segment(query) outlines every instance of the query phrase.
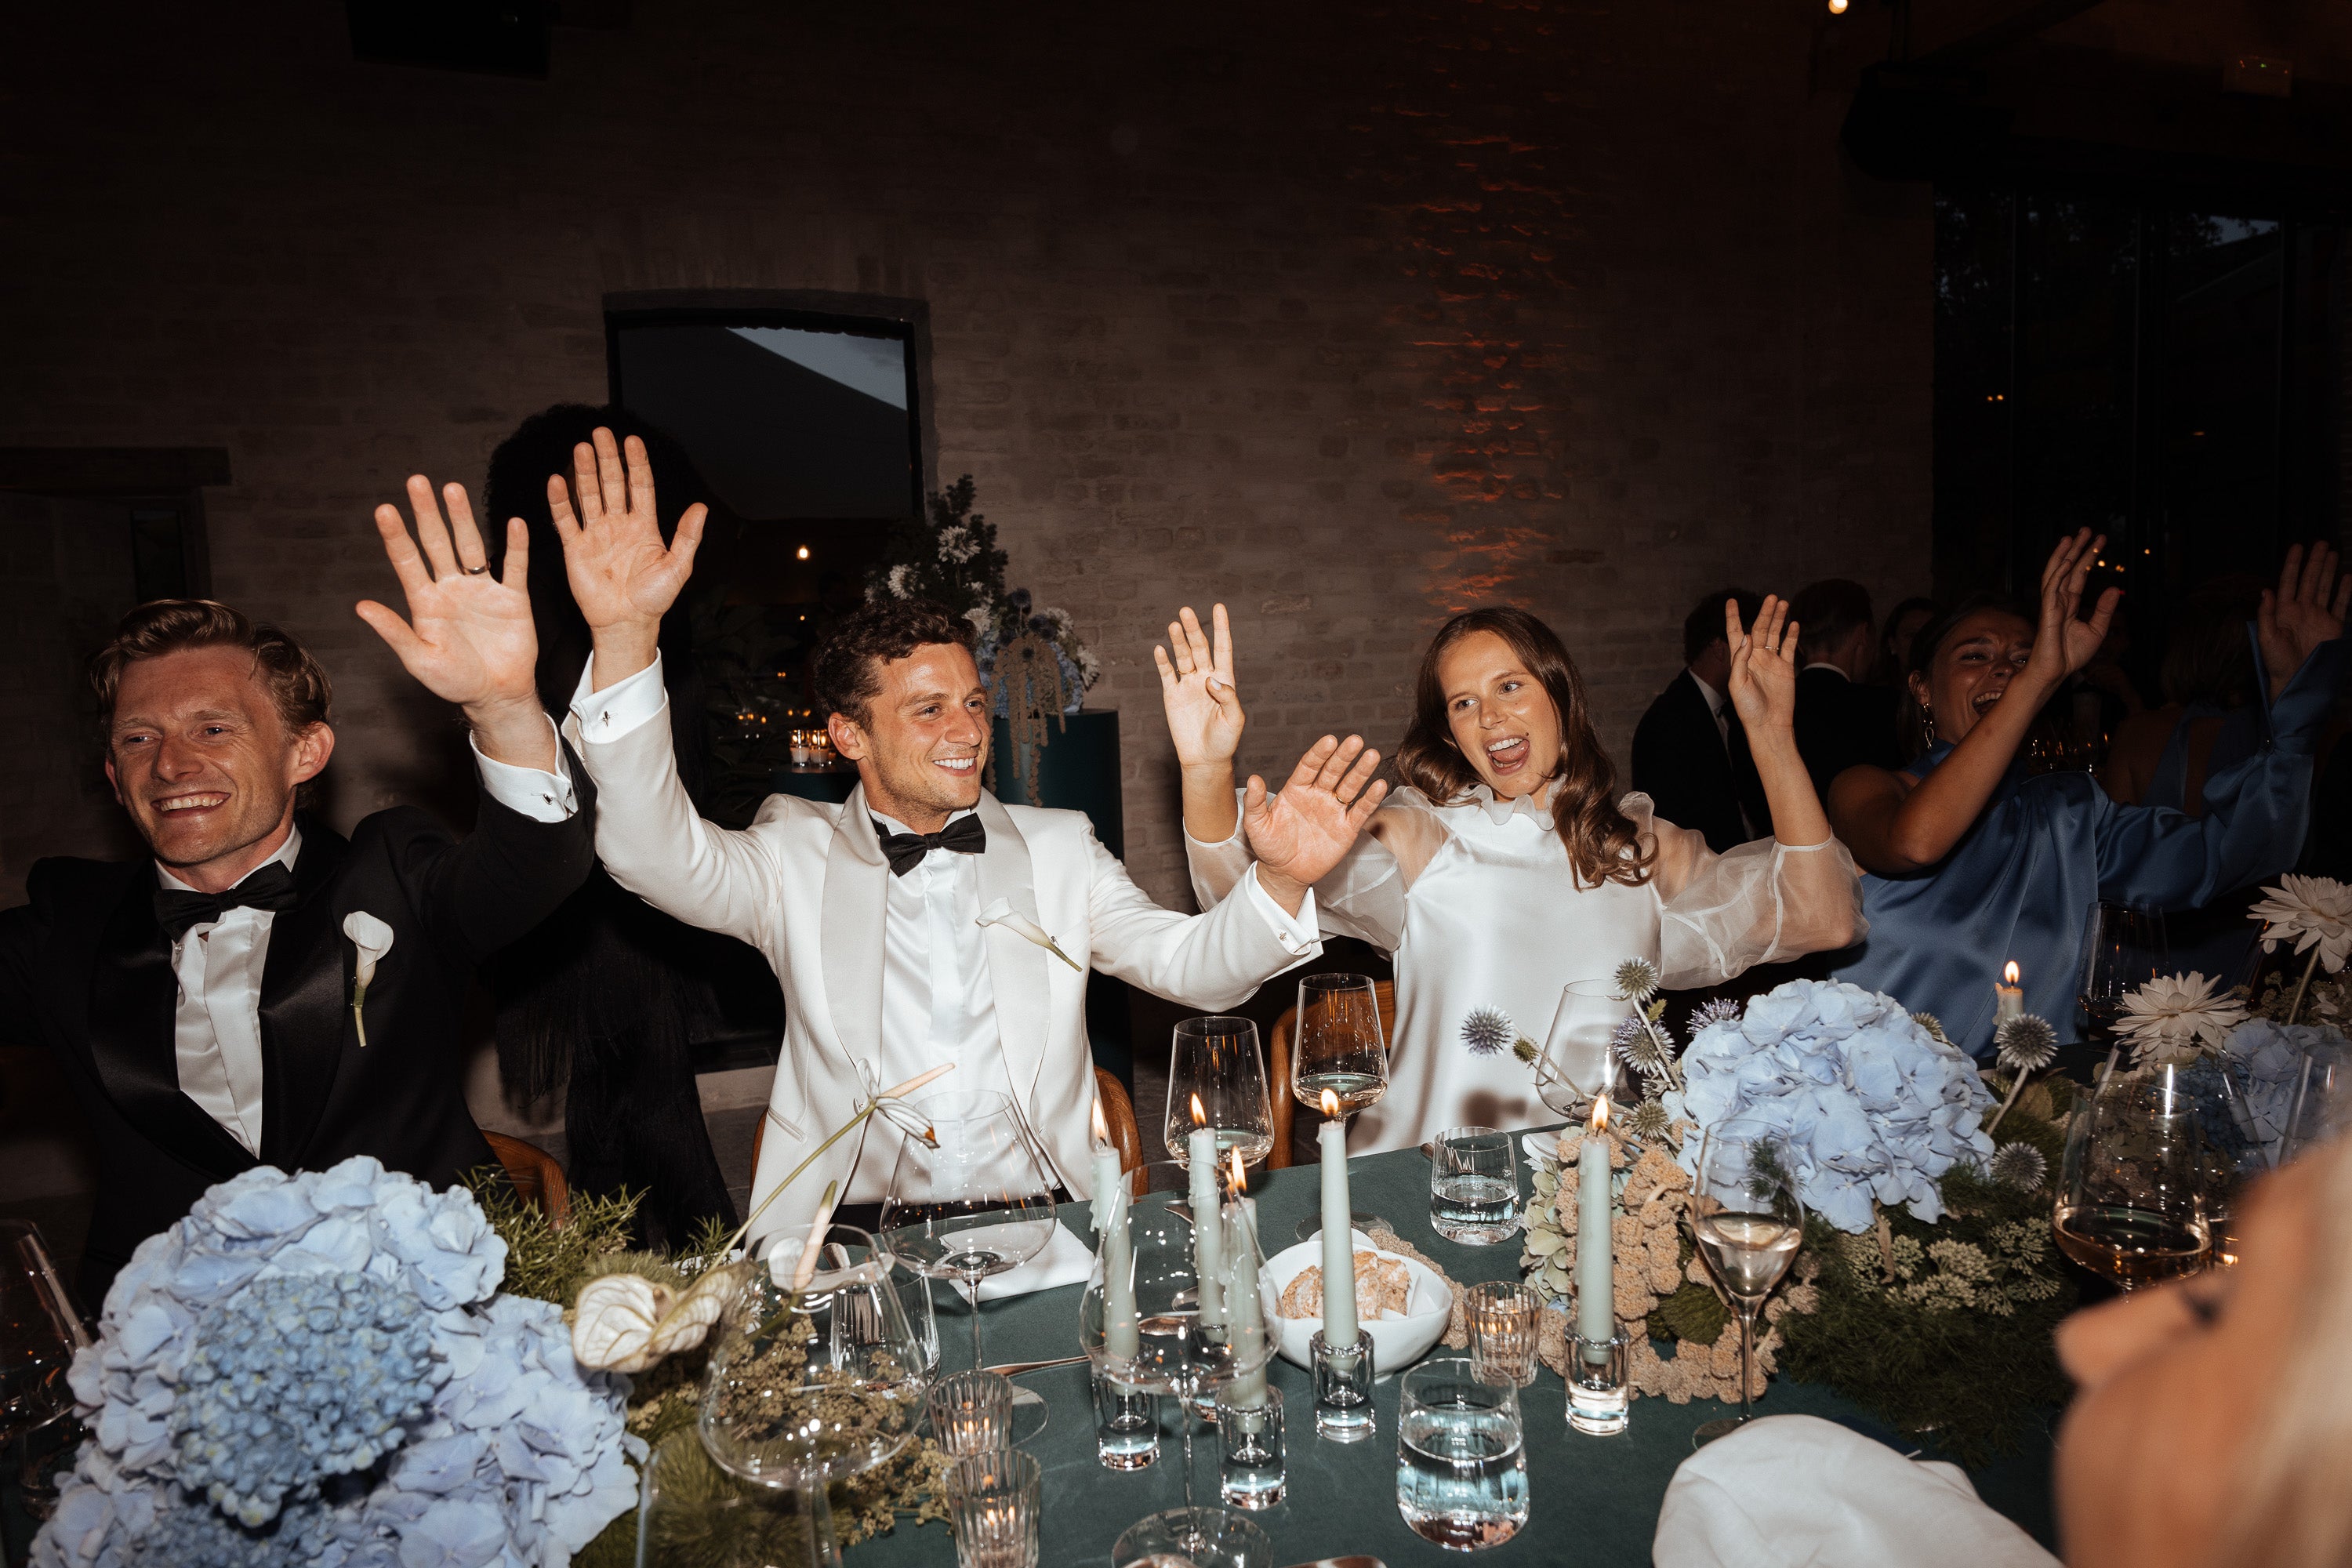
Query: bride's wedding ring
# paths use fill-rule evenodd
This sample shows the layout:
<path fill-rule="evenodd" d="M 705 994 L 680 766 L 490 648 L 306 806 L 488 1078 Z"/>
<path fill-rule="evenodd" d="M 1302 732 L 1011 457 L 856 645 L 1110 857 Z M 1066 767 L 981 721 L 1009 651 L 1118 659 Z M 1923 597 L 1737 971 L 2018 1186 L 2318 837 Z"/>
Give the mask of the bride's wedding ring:
<path fill-rule="evenodd" d="M 466 574 L 472 575 L 478 575 L 487 574 L 490 570 L 489 565 L 486 563 L 482 564 L 464 568 Z"/>

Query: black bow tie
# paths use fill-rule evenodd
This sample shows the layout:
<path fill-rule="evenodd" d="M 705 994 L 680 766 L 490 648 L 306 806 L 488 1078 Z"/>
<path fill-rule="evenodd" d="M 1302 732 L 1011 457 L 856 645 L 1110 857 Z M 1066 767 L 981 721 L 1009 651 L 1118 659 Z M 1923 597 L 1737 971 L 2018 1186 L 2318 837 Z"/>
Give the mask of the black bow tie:
<path fill-rule="evenodd" d="M 877 820 L 875 825 L 892 875 L 902 877 L 920 863 L 934 847 L 966 854 L 982 854 L 986 848 L 985 830 L 976 813 L 953 819 L 940 832 L 929 834 L 893 834 Z"/>
<path fill-rule="evenodd" d="M 177 889 L 157 889 L 154 895 L 155 914 L 170 941 L 180 941 L 193 926 L 219 921 L 228 910 L 241 906 L 276 911 L 292 908 L 298 900 L 294 873 L 281 862 L 273 862 L 257 870 L 230 889 L 217 895 Z"/>

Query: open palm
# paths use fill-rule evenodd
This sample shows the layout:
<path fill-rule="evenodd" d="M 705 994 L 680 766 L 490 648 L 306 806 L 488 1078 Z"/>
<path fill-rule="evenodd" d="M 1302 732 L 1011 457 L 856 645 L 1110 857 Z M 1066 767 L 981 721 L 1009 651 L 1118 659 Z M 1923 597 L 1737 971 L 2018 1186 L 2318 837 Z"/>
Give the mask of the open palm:
<path fill-rule="evenodd" d="M 2050 686 L 2086 667 L 2104 643 L 2123 593 L 2118 588 L 2105 589 L 2087 621 L 2076 615 L 2090 571 L 2097 563 L 2106 538 L 2084 528 L 2055 546 L 2042 576 L 2039 626 L 2027 668 L 2038 668 Z"/>
<path fill-rule="evenodd" d="M 625 457 L 608 428 L 599 426 L 593 434 L 593 443 L 575 446 L 573 487 L 570 491 L 560 475 L 548 479 L 548 497 L 555 526 L 563 544 L 567 576 L 574 599 L 592 631 L 629 623 L 658 622 L 690 579 L 693 560 L 703 533 L 708 509 L 698 502 L 679 518 L 673 542 L 666 545 L 661 536 L 653 474 L 643 442 L 633 434 L 625 442 Z"/>
<path fill-rule="evenodd" d="M 529 533 L 520 519 L 509 520 L 503 578 L 488 572 L 486 552 L 463 487 L 453 483 L 444 489 L 449 521 L 445 525 L 430 480 L 418 474 L 406 482 L 415 522 L 415 539 L 396 506 L 378 506 L 373 519 L 407 602 L 408 618 L 373 600 L 360 602 L 356 612 L 389 644 L 413 677 L 441 699 L 467 708 L 532 698 L 537 644 L 527 586 Z"/>
<path fill-rule="evenodd" d="M 2352 606 L 2352 575 L 2337 583 L 2337 554 L 2325 542 L 2313 544 L 2306 558 L 2302 545 L 2289 548 L 2276 591 L 2263 591 L 2257 612 L 2257 637 L 2275 696 L 2318 645 L 2343 636 L 2347 606 Z"/>
<path fill-rule="evenodd" d="M 1188 605 L 1181 610 L 1179 621 L 1169 624 L 1169 647 L 1154 647 L 1168 721 L 1181 766 L 1229 763 L 1236 752 L 1246 721 L 1234 684 L 1232 638 L 1225 607 L 1220 604 L 1213 605 L 1213 643 L 1203 636 L 1198 617 Z"/>
<path fill-rule="evenodd" d="M 1789 604 L 1776 595 L 1766 595 L 1752 628 L 1742 628 L 1736 599 L 1726 599 L 1727 637 L 1730 656 L 1727 690 L 1745 729 L 1751 732 L 1793 725 L 1800 626 L 1787 621 Z"/>
<path fill-rule="evenodd" d="M 1345 742 L 1326 735 L 1305 753 L 1280 792 L 1270 796 L 1261 777 L 1250 776 L 1244 792 L 1243 816 L 1249 846 L 1259 862 L 1303 885 L 1312 885 L 1334 868 L 1356 839 L 1387 792 L 1387 784 L 1371 780 L 1381 760 L 1377 751 L 1363 750 L 1361 738 L 1350 736 Z"/>

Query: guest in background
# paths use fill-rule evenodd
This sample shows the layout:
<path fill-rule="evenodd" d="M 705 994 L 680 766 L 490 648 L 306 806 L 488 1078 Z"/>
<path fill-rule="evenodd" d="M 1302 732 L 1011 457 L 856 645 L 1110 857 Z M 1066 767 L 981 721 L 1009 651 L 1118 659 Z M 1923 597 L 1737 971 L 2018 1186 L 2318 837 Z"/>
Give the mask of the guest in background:
<path fill-rule="evenodd" d="M 2043 704 L 2105 640 L 2121 590 L 2106 589 L 2087 623 L 2075 614 L 2101 542 L 2085 530 L 2053 549 L 2042 576 L 2038 622 L 1997 602 L 1966 602 L 1916 639 L 1909 689 L 1932 742 L 1927 752 L 1901 772 L 1858 766 L 1840 775 L 1830 800 L 1831 823 L 1862 865 L 1871 937 L 1835 973 L 1937 1016 L 1953 1040 L 1979 1055 L 1990 1049 L 1994 977 L 2011 958 L 2022 964 L 2026 1009 L 2063 1026 L 2072 1021 L 2082 943 L 2090 911 L 2100 899 L 2186 909 L 2295 864 L 2305 829 L 2315 742 L 2344 670 L 2343 625 L 2352 578 L 2336 589 L 2336 553 L 2325 544 L 2290 550 L 2276 592 L 2263 595 L 2257 622 L 2271 734 L 2244 763 L 2206 782 L 2204 817 L 2115 803 L 2086 773 L 2069 770 L 2026 776 L 2018 754 Z"/>
<path fill-rule="evenodd" d="M 757 952 L 732 938 L 687 926 L 618 887 L 600 865 L 549 919 L 490 964 L 502 1083 L 510 1098 L 531 1102 L 562 1090 L 567 1175 L 572 1188 L 595 1194 L 627 1190 L 642 1195 L 633 1237 L 639 1245 L 679 1248 L 709 1219 L 733 1226 L 737 1218 L 703 1114 L 689 1047 L 729 1027 L 717 983 L 744 975 L 772 997 L 773 983 Z M 661 485 L 660 537 L 672 539 L 680 514 L 707 500 L 699 476 L 677 443 L 622 409 L 559 404 L 527 420 L 492 455 L 483 499 L 488 515 L 525 519 L 530 532 L 529 589 L 541 643 L 534 678 L 543 705 L 562 712 L 590 656 L 591 632 L 565 582 L 564 556 L 547 499 L 547 476 L 571 467 L 573 449 L 601 426 L 642 442 Z M 666 617 L 660 637 L 674 754 L 688 795 L 705 810 L 703 700 L 688 613 Z"/>
<path fill-rule="evenodd" d="M 2250 626 L 2256 616 L 2263 585 L 2252 576 L 2231 574 L 2200 585 L 2185 595 L 2171 625 L 2158 678 L 2164 704 L 2126 718 L 2116 729 L 2099 776 L 2102 786 L 2118 802 L 2165 806 L 2196 816 L 2201 815 L 2204 781 L 2252 755 L 2261 742 L 2261 686 Z"/>
<path fill-rule="evenodd" d="M 1357 1153 L 1414 1146 L 1449 1126 L 1528 1127 L 1553 1119 L 1512 1047 L 1516 1034 L 1541 1037 L 1570 982 L 1609 978 L 1629 959 L 1654 965 L 1668 989 L 1714 985 L 1758 964 L 1849 944 L 1860 928 L 1854 865 L 1832 835 L 1791 739 L 1797 633 L 1778 599 L 1765 598 L 1751 629 L 1728 595 L 1721 605 L 1726 686 L 1754 736 L 1772 835 L 1717 856 L 1696 832 L 1668 821 L 1641 792 L 1619 795 L 1574 664 L 1551 627 L 1521 609 L 1483 608 L 1452 617 L 1424 652 L 1398 767 L 1406 781 L 1318 890 L 1324 931 L 1369 942 L 1397 963 L 1391 1085 L 1380 1103 L 1360 1113 L 1349 1144 Z M 1282 838 L 1254 818 L 1244 839 L 1232 770 L 1243 726 L 1228 621 L 1215 606 L 1212 641 L 1188 607 L 1170 629 L 1175 653 L 1159 652 L 1164 702 L 1182 773 L 1187 858 L 1202 906 L 1214 908 L 1247 874 L 1259 844 Z"/>
<path fill-rule="evenodd" d="M 1868 684 L 1900 690 L 1905 685 L 1911 643 L 1920 630 L 1943 615 L 1943 606 L 1930 598 L 1916 596 L 1902 600 L 1889 615 L 1879 637 L 1878 652 L 1868 679 Z"/>
<path fill-rule="evenodd" d="M 1661 817 L 1700 834 L 1710 850 L 1719 854 L 1763 836 L 1772 818 L 1740 714 L 1728 695 L 1731 650 L 1725 635 L 1726 602 L 1736 605 L 1741 626 L 1752 626 L 1760 612 L 1760 597 L 1748 589 L 1727 588 L 1703 596 L 1683 623 L 1683 649 L 1686 666 L 1646 710 L 1633 737 L 1631 786 L 1647 796 Z"/>
<path fill-rule="evenodd" d="M 447 486 L 448 525 L 422 476 L 409 480 L 417 539 L 391 506 L 378 509 L 376 524 L 405 594 L 410 620 L 371 600 L 358 608 L 420 683 L 466 713 L 483 787 L 475 831 L 461 842 L 416 807 L 397 806 L 363 818 L 349 840 L 298 807 L 334 750 L 327 674 L 291 636 L 212 601 L 161 600 L 133 610 L 90 666 L 105 740 L 105 773 L 152 858 L 122 864 L 52 858 L 33 867 L 28 905 L 0 913 L 0 1041 L 46 1046 L 72 1083 L 98 1142 L 99 1188 L 81 1273 L 85 1300 L 94 1307 L 139 1243 L 180 1218 L 206 1188 L 260 1164 L 317 1170 L 362 1153 L 441 1186 L 495 1162 L 464 1100 L 461 1008 L 477 964 L 536 924 L 583 879 L 591 862 L 590 826 L 530 678 L 536 651 L 520 523 L 510 525 L 506 575 L 493 575 L 461 487 Z M 364 939 L 378 958 L 362 999 L 355 987 Z"/>
<path fill-rule="evenodd" d="M 1892 770 L 1906 760 L 1898 746 L 1895 720 L 1896 698 L 1891 689 L 1862 684 L 1877 647 L 1869 594 L 1859 583 L 1831 578 L 1808 585 L 1790 601 L 1790 617 L 1803 628 L 1795 722 L 1796 742 L 1819 795 L 1827 800 L 1833 779 L 1847 767 L 1864 764 Z"/>

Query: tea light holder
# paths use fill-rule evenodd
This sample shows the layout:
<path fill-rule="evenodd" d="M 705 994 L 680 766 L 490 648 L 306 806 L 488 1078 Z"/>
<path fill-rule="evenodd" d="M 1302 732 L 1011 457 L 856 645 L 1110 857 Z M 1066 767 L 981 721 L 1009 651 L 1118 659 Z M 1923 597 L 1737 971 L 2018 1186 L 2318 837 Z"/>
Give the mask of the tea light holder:
<path fill-rule="evenodd" d="M 1375 1415 L 1372 1397 L 1375 1373 L 1373 1343 L 1369 1331 L 1360 1327 L 1353 1344 L 1335 1347 L 1328 1342 L 1319 1329 L 1309 1340 L 1315 1394 L 1315 1426 L 1318 1436 L 1345 1443 L 1367 1440 L 1375 1435 Z"/>
<path fill-rule="evenodd" d="M 1630 1340 L 1621 1326 L 1605 1342 L 1572 1334 L 1570 1341 L 1567 1413 L 1568 1422 L 1572 1430 L 1598 1436 L 1623 1434 L 1628 1426 L 1630 1400 L 1629 1377 Z"/>

